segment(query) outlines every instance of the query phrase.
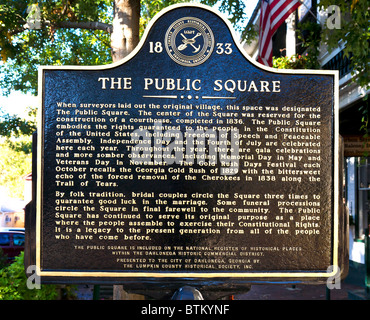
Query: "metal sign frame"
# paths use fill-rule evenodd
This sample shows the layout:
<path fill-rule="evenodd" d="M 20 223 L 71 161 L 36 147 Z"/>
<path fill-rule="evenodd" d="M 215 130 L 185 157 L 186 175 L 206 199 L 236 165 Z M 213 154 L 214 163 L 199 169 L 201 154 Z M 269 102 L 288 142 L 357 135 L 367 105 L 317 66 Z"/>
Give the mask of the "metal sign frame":
<path fill-rule="evenodd" d="M 39 127 L 38 131 L 37 168 L 36 233 L 36 264 L 39 275 L 44 279 L 50 279 L 55 282 L 64 282 L 67 278 L 77 282 L 88 279 L 93 282 L 111 281 L 115 282 L 119 281 L 144 279 L 148 281 L 154 281 L 162 279 L 183 281 L 187 279 L 194 281 L 202 280 L 209 281 L 213 280 L 222 281 L 226 279 L 241 280 L 245 282 L 276 281 L 292 281 L 299 280 L 314 281 L 318 279 L 324 280 L 337 276 L 340 271 L 340 243 L 339 226 L 340 220 L 339 195 L 339 164 L 338 157 L 339 153 L 338 114 L 339 96 L 338 71 L 308 70 L 278 70 L 264 66 L 251 59 L 245 52 L 237 40 L 230 22 L 218 12 L 207 6 L 199 4 L 177 4 L 162 10 L 149 24 L 139 44 L 131 54 L 121 61 L 109 65 L 80 67 L 74 66 L 44 66 L 39 68 L 39 102 L 43 107 L 45 98 L 44 85 L 45 72 L 49 70 L 107 70 L 124 64 L 134 58 L 144 45 L 152 27 L 168 12 L 182 8 L 198 8 L 209 11 L 220 17 L 227 26 L 233 37 L 235 45 L 248 61 L 256 67 L 274 74 L 327 75 L 333 77 L 334 83 L 333 93 L 334 109 L 333 121 L 334 125 L 333 156 L 334 167 L 332 172 L 333 176 L 333 224 L 332 255 L 333 267 L 331 271 L 317 272 L 296 271 L 276 272 L 269 271 L 263 272 L 184 272 L 162 271 L 144 272 L 74 271 L 43 270 L 41 259 L 43 227 L 42 222 L 43 203 L 42 192 L 43 188 L 47 187 L 47 181 L 43 181 L 44 159 L 44 136 L 43 129 L 44 125 L 43 110 L 39 108 Z M 181 59 L 176 52 L 185 47 L 191 47 L 195 51 L 199 49 L 194 43 L 194 38 L 184 37 L 182 48 L 173 41 L 169 41 L 166 49 L 172 60 Z M 205 44 L 203 55 L 196 61 L 184 61 L 183 63 L 196 65 L 208 59 L 209 44 Z M 204 39 L 212 37 L 210 28 L 203 23 L 199 28 L 204 31 Z M 180 32 L 173 27 L 167 33 Z M 184 23 L 184 21 L 177 21 L 177 23 Z"/>

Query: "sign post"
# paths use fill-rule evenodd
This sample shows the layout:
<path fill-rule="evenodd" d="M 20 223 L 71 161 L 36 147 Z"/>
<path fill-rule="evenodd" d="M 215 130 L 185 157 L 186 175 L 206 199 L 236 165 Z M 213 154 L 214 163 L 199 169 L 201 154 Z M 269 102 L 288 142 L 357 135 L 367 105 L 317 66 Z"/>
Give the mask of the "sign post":
<path fill-rule="evenodd" d="M 38 135 L 37 203 L 35 260 L 42 278 L 51 282 L 81 282 L 125 284 L 148 283 L 164 287 L 170 283 L 195 284 L 249 283 L 265 281 L 323 281 L 337 273 L 340 250 L 338 230 L 338 187 L 338 74 L 330 71 L 276 70 L 262 66 L 249 58 L 234 37 L 229 23 L 209 7 L 189 4 L 170 6 L 154 18 L 137 48 L 121 62 L 105 66 L 91 67 L 44 67 L 40 68 L 41 114 Z"/>

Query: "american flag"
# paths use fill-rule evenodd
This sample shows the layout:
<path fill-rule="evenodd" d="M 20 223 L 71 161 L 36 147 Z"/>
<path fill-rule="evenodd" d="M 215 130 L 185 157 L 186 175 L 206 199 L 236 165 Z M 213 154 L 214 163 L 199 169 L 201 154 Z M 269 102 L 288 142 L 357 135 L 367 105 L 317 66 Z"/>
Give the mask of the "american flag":
<path fill-rule="evenodd" d="M 299 0 L 261 0 L 260 26 L 259 33 L 259 55 L 257 61 L 267 66 L 272 66 L 272 36 L 282 23 L 286 20 L 288 16 L 298 8 L 301 3 Z"/>

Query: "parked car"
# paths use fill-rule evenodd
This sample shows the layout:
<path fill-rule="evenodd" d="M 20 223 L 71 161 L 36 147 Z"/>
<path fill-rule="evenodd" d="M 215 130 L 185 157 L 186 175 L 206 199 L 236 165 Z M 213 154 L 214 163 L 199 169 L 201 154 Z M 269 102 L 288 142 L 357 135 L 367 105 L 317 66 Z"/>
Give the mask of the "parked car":
<path fill-rule="evenodd" d="M 25 234 L 24 232 L 12 231 L 0 231 L 0 247 L 3 251 L 3 252 L 7 257 L 9 261 L 11 261 L 23 251 L 24 251 L 25 239 Z"/>
<path fill-rule="evenodd" d="M 23 232 L 23 233 L 25 232 L 25 228 L 15 227 L 0 227 L 0 232 L 8 231 L 12 231 Z"/>

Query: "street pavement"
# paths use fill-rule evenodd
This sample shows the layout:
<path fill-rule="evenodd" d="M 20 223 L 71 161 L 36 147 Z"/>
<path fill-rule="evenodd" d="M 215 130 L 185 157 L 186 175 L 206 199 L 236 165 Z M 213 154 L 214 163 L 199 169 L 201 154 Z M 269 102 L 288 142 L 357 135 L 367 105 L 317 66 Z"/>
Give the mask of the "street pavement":
<path fill-rule="evenodd" d="M 353 300 L 362 293 L 365 293 L 365 288 L 354 284 L 344 282 L 340 283 L 340 289 L 336 289 L 328 290 L 325 284 L 323 285 L 307 285 L 299 284 L 294 286 L 292 285 L 252 285 L 251 290 L 246 293 L 233 296 L 234 300 Z"/>
<path fill-rule="evenodd" d="M 298 284 L 294 285 L 290 284 L 252 285 L 251 289 L 249 292 L 232 296 L 236 300 L 363 300 L 365 299 L 370 300 L 370 295 L 366 295 L 365 274 L 364 269 L 359 269 L 350 265 L 349 272 L 346 278 L 341 281 L 338 289 L 335 288 L 331 290 L 327 289 L 326 284 L 314 285 L 310 285 Z"/>
<path fill-rule="evenodd" d="M 274 284 L 252 285 L 250 290 L 248 292 L 236 294 L 228 297 L 224 297 L 225 300 L 229 299 L 238 300 L 261 300 L 265 301 L 270 300 L 370 300 L 370 295 L 366 295 L 365 277 L 364 270 L 355 269 L 350 267 L 348 276 L 340 282 L 339 289 L 338 287 L 331 290 L 327 289 L 326 284 L 315 285 L 299 284 Z M 93 286 L 79 286 L 77 300 L 91 300 L 93 295 Z M 101 290 L 100 299 L 106 299 L 111 300 L 113 297 L 113 286 L 101 286 Z M 128 300 L 141 300 L 146 298 L 144 296 L 136 295 L 131 295 Z"/>

